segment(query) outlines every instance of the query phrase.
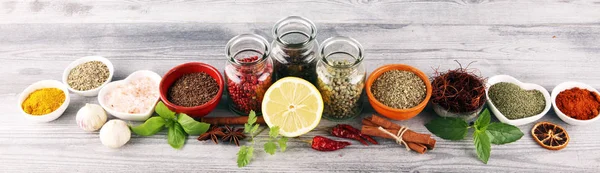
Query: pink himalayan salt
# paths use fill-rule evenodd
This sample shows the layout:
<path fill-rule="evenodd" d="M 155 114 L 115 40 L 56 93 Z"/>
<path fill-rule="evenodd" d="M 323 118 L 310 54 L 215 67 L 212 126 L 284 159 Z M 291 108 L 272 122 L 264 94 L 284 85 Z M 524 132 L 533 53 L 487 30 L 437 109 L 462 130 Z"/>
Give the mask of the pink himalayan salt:
<path fill-rule="evenodd" d="M 105 98 L 105 103 L 113 110 L 118 112 L 134 114 L 144 113 L 149 111 L 154 105 L 159 97 L 159 93 L 158 89 L 157 82 L 148 77 L 143 77 L 141 78 L 135 79 L 130 82 L 125 84 L 121 84 L 109 92 Z"/>

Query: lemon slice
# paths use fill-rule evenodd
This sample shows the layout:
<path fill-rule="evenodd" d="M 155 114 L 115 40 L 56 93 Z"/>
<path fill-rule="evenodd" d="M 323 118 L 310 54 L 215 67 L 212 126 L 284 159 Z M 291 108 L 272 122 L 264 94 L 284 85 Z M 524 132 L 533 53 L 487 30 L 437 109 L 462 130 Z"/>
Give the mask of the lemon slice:
<path fill-rule="evenodd" d="M 287 137 L 296 137 L 307 133 L 315 128 L 320 122 L 324 106 L 322 98 L 320 93 L 314 85 L 303 79 L 295 77 L 285 77 L 274 83 L 266 92 L 262 104 L 262 113 L 266 124 L 270 127 L 278 126 L 280 130 L 280 134 Z"/>

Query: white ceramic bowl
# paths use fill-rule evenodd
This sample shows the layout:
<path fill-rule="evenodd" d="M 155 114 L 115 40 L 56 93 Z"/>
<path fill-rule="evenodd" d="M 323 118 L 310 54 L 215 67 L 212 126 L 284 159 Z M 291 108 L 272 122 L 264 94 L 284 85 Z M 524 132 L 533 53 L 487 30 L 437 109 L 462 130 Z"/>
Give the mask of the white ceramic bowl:
<path fill-rule="evenodd" d="M 550 110 L 551 106 L 551 99 L 550 95 L 546 89 L 540 85 L 528 83 L 524 83 L 511 76 L 507 75 L 497 75 L 488 79 L 486 85 L 486 93 L 488 106 L 497 118 L 499 120 L 504 123 L 510 124 L 516 126 L 528 124 L 536 121 L 543 117 Z M 543 94 L 545 99 L 546 105 L 543 111 L 539 114 L 532 116 L 524 118 L 511 120 L 501 113 L 496 107 L 489 96 L 489 88 L 493 85 L 502 82 L 506 82 L 518 85 L 521 88 L 525 90 L 538 90 Z"/>
<path fill-rule="evenodd" d="M 157 95 L 156 100 L 152 108 L 143 113 L 135 114 L 125 113 L 116 111 L 107 106 L 105 102 L 105 98 L 108 93 L 112 90 L 116 88 L 117 86 L 129 83 L 132 80 L 142 77 L 150 77 L 155 83 L 158 94 L 158 90 L 162 77 L 154 72 L 146 70 L 141 70 L 133 73 L 129 75 L 126 79 L 113 82 L 108 84 L 100 90 L 98 97 L 99 104 L 110 114 L 121 119 L 127 120 L 138 121 L 143 121 L 149 118 L 153 114 L 155 105 L 159 100 L 161 96 Z"/>
<path fill-rule="evenodd" d="M 114 67 L 112 63 L 107 59 L 103 57 L 99 56 L 87 56 L 78 59 L 69 64 L 65 70 L 64 70 L 62 79 L 63 83 L 67 86 L 70 91 L 79 95 L 89 97 L 97 96 L 102 87 L 103 87 L 111 81 L 113 77 L 114 73 Z M 99 61 L 103 63 L 108 67 L 109 71 L 109 76 L 107 80 L 100 86 L 94 89 L 84 91 L 76 90 L 69 86 L 67 82 L 68 76 L 72 69 L 76 67 L 81 64 L 86 63 L 91 61 Z"/>
<path fill-rule="evenodd" d="M 67 88 L 67 86 L 59 81 L 53 80 L 43 80 L 32 84 L 25 89 L 21 94 L 18 101 L 18 106 L 22 113 L 27 118 L 33 121 L 40 122 L 49 122 L 54 120 L 60 117 L 64 112 L 67 108 L 70 102 L 69 91 Z M 65 100 L 61 106 L 57 109 L 49 114 L 42 115 L 36 116 L 38 115 L 32 115 L 25 112 L 22 108 L 22 104 L 29 95 L 35 91 L 39 89 L 43 89 L 44 88 L 57 88 L 61 90 L 65 93 Z"/>
<path fill-rule="evenodd" d="M 590 91 L 598 93 L 598 91 L 594 88 L 586 84 L 578 82 L 565 82 L 558 85 L 553 89 L 552 94 L 552 104 L 556 113 L 560 119 L 561 119 L 565 122 L 571 125 L 582 125 L 589 124 L 593 122 L 598 120 L 600 117 L 600 115 L 599 115 L 592 119 L 588 120 L 580 120 L 572 118 L 568 116 L 561 111 L 559 109 L 556 105 L 556 98 L 559 93 L 568 89 L 571 89 L 576 87 L 589 90 Z"/>

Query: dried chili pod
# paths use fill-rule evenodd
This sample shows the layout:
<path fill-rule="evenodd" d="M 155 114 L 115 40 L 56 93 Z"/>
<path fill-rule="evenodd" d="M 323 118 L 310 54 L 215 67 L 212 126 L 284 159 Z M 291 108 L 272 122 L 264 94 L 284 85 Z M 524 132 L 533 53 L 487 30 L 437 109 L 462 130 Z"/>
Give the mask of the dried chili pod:
<path fill-rule="evenodd" d="M 374 144 L 378 144 L 378 142 L 371 137 L 372 136 L 362 134 L 359 130 L 350 125 L 346 124 L 338 124 L 337 126 L 345 129 L 357 134 L 361 137 L 365 139 L 371 143 Z"/>
<path fill-rule="evenodd" d="M 359 134 L 346 129 L 339 125 L 338 125 L 333 128 L 332 127 L 331 133 L 332 135 L 337 137 L 356 140 L 360 142 L 364 145 L 368 146 L 368 143 L 364 140 L 363 140 Z"/>
<path fill-rule="evenodd" d="M 345 148 L 346 146 L 351 145 L 351 143 L 343 141 L 337 141 L 321 136 L 315 136 L 312 141 L 311 144 L 313 149 L 320 151 L 334 151 Z"/>

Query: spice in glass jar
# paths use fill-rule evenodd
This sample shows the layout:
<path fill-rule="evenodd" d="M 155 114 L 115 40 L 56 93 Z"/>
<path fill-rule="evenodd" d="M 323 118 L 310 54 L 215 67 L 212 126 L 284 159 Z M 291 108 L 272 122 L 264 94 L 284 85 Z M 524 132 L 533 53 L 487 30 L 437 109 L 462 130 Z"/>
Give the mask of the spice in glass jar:
<path fill-rule="evenodd" d="M 305 18 L 297 16 L 290 16 L 277 22 L 273 30 L 273 36 L 275 39 L 272 44 L 273 50 L 271 55 L 273 59 L 274 69 L 274 73 L 276 80 L 286 77 L 291 76 L 302 78 L 316 85 L 317 76 L 316 71 L 316 66 L 318 59 L 316 53 L 318 46 L 316 39 L 317 30 L 315 25 L 309 20 Z"/>
<path fill-rule="evenodd" d="M 260 36 L 253 34 L 242 34 L 231 39 L 226 46 L 227 61 L 224 74 L 227 81 L 227 91 L 230 109 L 234 112 L 241 115 L 248 115 L 251 110 L 258 111 L 257 114 L 260 114 L 262 100 L 267 89 L 271 86 L 272 82 L 273 65 L 272 61 L 269 57 L 270 50 L 267 41 Z"/>
<path fill-rule="evenodd" d="M 168 91 L 167 96 L 168 101 L 180 106 L 188 107 L 192 107 L 201 105 L 206 103 L 215 97 L 218 92 L 219 86 L 216 81 L 216 80 L 206 73 L 202 72 L 192 73 L 186 74 L 182 76 L 174 82 Z"/>
<path fill-rule="evenodd" d="M 426 85 L 422 79 L 413 72 L 398 70 L 392 70 L 385 72 L 374 81 L 372 88 L 372 92 L 375 98 L 382 103 L 387 106 L 397 109 L 406 109 L 415 107 L 419 104 L 425 99 L 426 95 Z"/>
<path fill-rule="evenodd" d="M 317 65 L 317 86 L 323 98 L 324 106 L 324 112 L 323 117 L 332 120 L 344 120 L 353 118 L 359 115 L 363 108 L 362 93 L 364 87 L 366 75 L 366 69 L 362 63 L 363 55 L 362 46 L 354 39 L 347 37 L 333 37 L 324 41 L 319 51 L 321 59 Z"/>

